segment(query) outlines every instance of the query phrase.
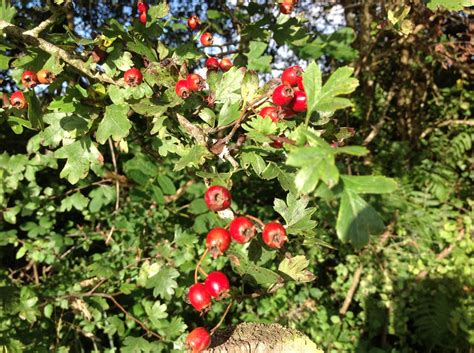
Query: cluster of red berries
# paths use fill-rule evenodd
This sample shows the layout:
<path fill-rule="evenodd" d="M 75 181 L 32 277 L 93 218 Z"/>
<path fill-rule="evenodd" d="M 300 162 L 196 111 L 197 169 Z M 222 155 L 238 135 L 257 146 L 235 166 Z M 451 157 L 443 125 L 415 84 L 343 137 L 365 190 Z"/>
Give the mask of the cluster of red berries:
<path fill-rule="evenodd" d="M 295 4 L 299 1 L 297 0 L 283 0 L 279 5 L 280 8 L 280 12 L 284 14 L 290 14 L 294 9 Z"/>
<path fill-rule="evenodd" d="M 293 116 L 298 113 L 307 111 L 307 99 L 303 84 L 302 76 L 303 70 L 298 66 L 291 66 L 284 70 L 281 76 L 281 82 L 283 83 L 275 88 L 272 94 L 272 101 L 274 105 L 262 108 L 258 115 L 264 118 L 268 117 L 272 119 L 272 121 L 276 121 Z"/>
<path fill-rule="evenodd" d="M 31 89 L 35 87 L 39 84 L 48 84 L 52 83 L 56 79 L 55 75 L 46 69 L 43 69 L 36 73 L 32 71 L 24 71 L 21 78 L 22 83 L 25 88 Z M 28 107 L 28 103 L 22 91 L 15 91 L 10 98 L 10 104 L 14 107 L 18 109 L 24 109 Z"/>
<path fill-rule="evenodd" d="M 175 86 L 175 91 L 178 96 L 184 99 L 188 98 L 192 92 L 202 91 L 205 87 L 206 83 L 203 77 L 196 73 L 191 73 L 184 79 L 179 80 Z M 220 69 L 225 72 L 229 70 L 233 65 L 233 64 L 230 58 L 224 58 L 220 61 L 214 57 L 209 57 L 204 64 L 209 71 L 216 71 Z M 201 25 L 201 21 L 196 15 L 192 15 L 187 22 L 190 29 L 193 30 L 197 29 Z M 199 39 L 204 46 L 212 45 L 213 39 L 212 33 L 204 32 Z"/>
<path fill-rule="evenodd" d="M 220 227 L 216 227 L 209 231 L 206 238 L 206 251 L 203 256 L 203 259 L 208 251 L 214 259 L 224 254 L 230 246 L 232 239 L 238 243 L 243 244 L 252 240 L 255 236 L 257 232 L 256 226 L 248 217 L 242 216 L 238 216 L 233 219 L 228 226 L 229 230 Z M 219 271 L 214 271 L 208 275 L 204 283 L 197 282 L 190 287 L 188 294 L 188 300 L 193 307 L 200 312 L 208 311 L 212 304 L 212 299 L 219 300 L 229 297 L 230 287 L 230 283 L 228 277 L 223 273 Z M 204 198 L 207 206 L 209 210 L 216 212 L 222 211 L 229 208 L 231 204 L 231 195 L 229 190 L 223 186 L 214 185 L 207 189 Z M 263 228 L 262 237 L 263 242 L 271 248 L 281 248 L 287 240 L 286 230 L 280 223 L 272 222 L 265 224 L 258 220 Z M 194 353 L 199 353 L 208 348 L 211 341 L 210 334 L 204 327 L 198 327 L 188 334 L 186 341 L 187 347 Z"/>
<path fill-rule="evenodd" d="M 147 22 L 147 14 L 149 7 L 147 3 L 143 0 L 139 0 L 137 4 L 137 8 L 139 15 L 139 20 L 144 26 Z"/>

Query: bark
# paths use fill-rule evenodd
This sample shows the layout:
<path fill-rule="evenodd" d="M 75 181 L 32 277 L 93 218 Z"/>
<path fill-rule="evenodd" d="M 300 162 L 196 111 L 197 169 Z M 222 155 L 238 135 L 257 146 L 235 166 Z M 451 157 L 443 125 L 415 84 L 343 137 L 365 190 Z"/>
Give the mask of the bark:
<path fill-rule="evenodd" d="M 278 324 L 269 324 L 243 323 L 236 326 L 217 332 L 213 335 L 211 347 L 203 353 L 304 353 L 324 353 L 308 337 L 296 330 L 284 327 Z"/>

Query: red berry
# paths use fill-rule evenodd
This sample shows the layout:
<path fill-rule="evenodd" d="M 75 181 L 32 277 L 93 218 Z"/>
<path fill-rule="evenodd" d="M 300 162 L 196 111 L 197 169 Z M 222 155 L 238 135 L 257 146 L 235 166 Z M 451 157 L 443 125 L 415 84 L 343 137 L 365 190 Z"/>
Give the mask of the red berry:
<path fill-rule="evenodd" d="M 139 0 L 137 7 L 138 11 L 140 14 L 148 12 L 149 7 L 147 3 L 145 1 Z"/>
<path fill-rule="evenodd" d="M 231 240 L 231 236 L 229 232 L 223 228 L 217 227 L 209 231 L 206 240 L 206 246 L 212 257 L 216 258 L 222 255 L 229 248 Z"/>
<path fill-rule="evenodd" d="M 220 211 L 225 209 L 229 207 L 231 203 L 231 195 L 228 189 L 219 185 L 215 185 L 210 187 L 205 194 L 205 201 L 208 208 L 212 211 Z"/>
<path fill-rule="evenodd" d="M 210 296 L 216 299 L 216 300 L 220 300 L 228 296 L 230 289 L 230 284 L 228 279 L 226 275 L 219 271 L 214 271 L 209 274 L 204 283 L 206 289 Z"/>
<path fill-rule="evenodd" d="M 293 3 L 291 2 L 284 2 L 280 4 L 280 12 L 284 14 L 289 14 L 293 11 L 294 7 Z"/>
<path fill-rule="evenodd" d="M 224 58 L 220 61 L 219 65 L 220 69 L 225 72 L 229 70 L 233 67 L 233 64 L 230 58 Z"/>
<path fill-rule="evenodd" d="M 186 339 L 186 345 L 187 349 L 191 351 L 191 353 L 200 353 L 205 350 L 210 346 L 211 341 L 211 337 L 209 333 L 204 327 L 198 327 L 191 331 L 188 335 Z"/>
<path fill-rule="evenodd" d="M 209 46 L 213 44 L 213 36 L 212 34 L 208 32 L 205 32 L 201 35 L 200 40 L 201 44 L 204 46 Z"/>
<path fill-rule="evenodd" d="M 270 117 L 272 121 L 276 122 L 280 120 L 279 109 L 276 107 L 272 106 L 268 106 L 263 108 L 262 108 L 259 114 L 262 118 Z"/>
<path fill-rule="evenodd" d="M 272 97 L 273 103 L 279 106 L 283 106 L 288 104 L 292 101 L 294 94 L 294 92 L 291 86 L 287 85 L 281 85 L 277 87 L 276 87 L 272 95 Z"/>
<path fill-rule="evenodd" d="M 301 91 L 295 91 L 294 94 L 294 99 L 291 104 L 291 109 L 296 112 L 305 112 L 307 109 L 307 98 L 305 92 Z"/>
<path fill-rule="evenodd" d="M 300 90 L 304 92 L 305 92 L 303 81 L 303 77 L 301 76 L 299 76 L 297 80 L 297 85 Z"/>
<path fill-rule="evenodd" d="M 27 88 L 34 88 L 37 84 L 38 82 L 38 78 L 35 72 L 30 71 L 26 71 L 22 74 L 21 81 L 22 79 L 22 84 Z"/>
<path fill-rule="evenodd" d="M 297 86 L 298 84 L 298 77 L 302 77 L 303 71 L 300 66 L 291 66 L 284 70 L 281 76 L 281 80 L 283 84 L 286 84 L 292 86 Z"/>
<path fill-rule="evenodd" d="M 28 103 L 22 91 L 17 91 L 13 93 L 10 98 L 10 102 L 12 106 L 18 109 L 23 109 L 28 107 Z"/>
<path fill-rule="evenodd" d="M 188 86 L 188 80 L 184 80 L 184 79 L 178 81 L 175 87 L 175 91 L 178 96 L 184 99 L 188 98 L 190 94 L 190 90 Z"/>
<path fill-rule="evenodd" d="M 188 298 L 190 303 L 194 308 L 200 312 L 207 308 L 211 306 L 211 297 L 202 283 L 197 283 L 193 285 L 189 288 Z"/>
<path fill-rule="evenodd" d="M 206 61 L 205 65 L 208 70 L 218 70 L 220 66 L 219 65 L 219 61 L 214 57 L 209 57 Z"/>
<path fill-rule="evenodd" d="M 140 70 L 136 68 L 131 68 L 124 73 L 124 80 L 127 85 L 133 87 L 135 87 L 141 84 L 143 80 L 143 76 Z"/>
<path fill-rule="evenodd" d="M 56 78 L 54 74 L 47 70 L 43 69 L 37 73 L 37 75 L 38 81 L 42 84 L 51 84 Z"/>
<path fill-rule="evenodd" d="M 270 143 L 270 146 L 275 147 L 273 148 L 279 149 L 283 147 L 283 142 L 279 141 L 272 141 L 274 142 Z"/>
<path fill-rule="evenodd" d="M 197 29 L 201 24 L 200 18 L 195 15 L 192 15 L 188 20 L 187 22 L 190 29 L 193 30 Z"/>
<path fill-rule="evenodd" d="M 247 243 L 249 241 L 254 237 L 256 233 L 256 229 L 254 224 L 247 218 L 242 216 L 236 218 L 231 221 L 229 229 L 231 237 L 237 242 L 241 244 Z"/>
<path fill-rule="evenodd" d="M 285 228 L 280 223 L 274 222 L 266 224 L 263 230 L 262 237 L 263 240 L 266 245 L 272 248 L 281 248 L 286 241 L 287 241 L 287 237 Z"/>
<path fill-rule="evenodd" d="M 142 12 L 139 17 L 139 21 L 144 25 L 146 25 L 147 21 L 147 12 L 145 11 L 146 12 Z"/>
<path fill-rule="evenodd" d="M 205 80 L 199 75 L 194 73 L 187 75 L 187 79 L 188 89 L 191 91 L 199 91 L 205 88 Z"/>

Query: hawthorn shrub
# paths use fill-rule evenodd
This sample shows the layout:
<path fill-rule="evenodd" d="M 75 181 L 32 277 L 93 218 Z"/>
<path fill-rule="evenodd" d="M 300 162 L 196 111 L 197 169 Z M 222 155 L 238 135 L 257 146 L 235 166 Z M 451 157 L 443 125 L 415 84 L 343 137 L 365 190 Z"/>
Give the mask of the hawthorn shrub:
<path fill-rule="evenodd" d="M 437 132 L 425 139 L 440 123 L 431 124 L 418 138 L 430 145 L 418 157 L 425 158 L 413 168 L 400 165 L 411 147 L 398 145 L 389 135 L 371 153 L 368 147 L 383 126 L 396 91 L 381 86 L 372 99 L 356 91 L 362 82 L 364 92 L 370 75 L 360 69 L 371 53 L 361 56 L 350 27 L 339 29 L 332 35 L 312 33 L 303 12 L 315 5 L 289 0 L 269 3 L 250 2 L 231 9 L 224 2 L 204 13 L 179 17 L 166 2 L 134 2 L 131 6 L 133 17 L 124 23 L 108 17 L 92 39 L 71 29 L 69 17 L 75 10 L 71 1 L 49 1 L 37 24 L 26 23 L 17 11 L 31 8 L 20 3 L 17 9 L 2 0 L 0 11 L 4 103 L 1 109 L 0 204 L 3 219 L 0 224 L 0 346 L 3 352 L 155 352 L 204 351 L 218 329 L 243 322 L 280 322 L 302 331 L 328 352 L 352 351 L 373 352 L 466 351 L 472 342 L 472 278 L 472 260 L 471 221 L 468 212 L 469 151 L 472 147 L 472 132 L 460 121 L 450 162 L 428 157 L 442 154 L 450 135 Z M 416 37 L 416 16 L 422 11 L 461 10 L 465 2 L 434 1 L 410 6 L 387 5 L 385 18 L 369 28 L 373 35 L 400 38 Z M 448 115 L 468 114 L 473 94 L 452 88 L 431 98 L 451 105 Z M 298 62 L 273 71 L 274 49 L 288 44 Z M 368 125 L 363 116 L 367 103 L 383 116 L 382 125 L 367 135 Z M 426 175 L 431 168 L 448 177 L 430 183 Z M 449 186 L 462 185 L 449 203 Z M 221 43 L 229 35 L 235 44 Z M 430 277 L 431 270 L 445 276 Z M 384 52 L 374 44 L 370 51 Z M 456 258 L 449 260 L 455 246 Z"/>

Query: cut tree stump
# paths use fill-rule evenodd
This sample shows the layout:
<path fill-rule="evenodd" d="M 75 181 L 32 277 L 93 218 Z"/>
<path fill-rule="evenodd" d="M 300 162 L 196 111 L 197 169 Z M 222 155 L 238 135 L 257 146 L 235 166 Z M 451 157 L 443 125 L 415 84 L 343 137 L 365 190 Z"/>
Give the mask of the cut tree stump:
<path fill-rule="evenodd" d="M 230 327 L 226 329 L 217 331 L 213 336 L 211 346 L 205 353 L 323 353 L 323 350 L 319 349 L 307 336 L 296 330 L 284 327 L 278 324 L 241 323 L 235 327 Z"/>

